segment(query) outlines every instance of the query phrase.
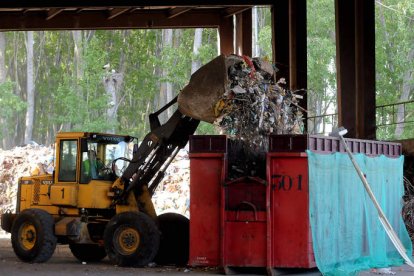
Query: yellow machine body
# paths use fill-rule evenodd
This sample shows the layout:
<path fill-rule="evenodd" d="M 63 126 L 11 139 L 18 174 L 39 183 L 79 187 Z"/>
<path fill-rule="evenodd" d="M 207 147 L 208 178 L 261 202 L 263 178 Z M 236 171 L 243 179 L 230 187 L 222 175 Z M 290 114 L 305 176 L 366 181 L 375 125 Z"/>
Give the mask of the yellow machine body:
<path fill-rule="evenodd" d="M 72 223 L 79 223 L 83 210 L 96 213 L 95 217 L 99 218 L 101 213 L 106 214 L 99 219 L 105 221 L 109 221 L 111 214 L 116 214 L 124 212 L 136 212 L 143 211 L 153 218 L 157 217 L 152 203 L 150 194 L 145 186 L 139 197 L 135 198 L 134 193 L 130 193 L 123 204 L 113 204 L 113 186 L 120 190 L 124 189 L 123 184 L 120 178 L 102 179 L 82 179 L 83 170 L 82 165 L 83 160 L 82 155 L 82 139 L 86 139 L 92 134 L 81 132 L 68 132 L 66 133 L 59 133 L 56 138 L 55 151 L 56 151 L 55 162 L 55 170 L 53 174 L 45 174 L 36 176 L 22 177 L 19 180 L 19 184 L 16 213 L 20 213 L 26 209 L 36 208 L 41 209 L 52 215 L 55 220 L 55 233 L 58 235 L 66 235 L 65 229 Z M 108 150 L 104 147 L 108 144 L 102 143 L 97 143 L 96 154 L 98 160 L 107 160 Z M 105 134 L 96 134 L 106 139 L 123 140 L 124 136 L 111 135 Z M 68 161 L 69 157 L 73 157 L 70 164 L 71 168 L 67 168 L 64 163 Z M 140 210 L 137 201 L 140 202 Z"/>
<path fill-rule="evenodd" d="M 79 208 L 92 209 L 109 209 L 112 203 L 110 190 L 114 181 L 108 180 L 91 180 L 86 183 L 80 183 L 81 161 L 81 139 L 87 137 L 89 133 L 78 132 L 58 133 L 56 140 L 56 148 L 55 171 L 54 175 L 44 175 L 19 178 L 19 193 L 17 202 L 18 212 L 22 211 L 29 208 L 37 208 L 42 209 L 53 215 L 79 215 Z M 65 149 L 61 148 L 66 141 L 71 141 L 73 156 L 76 156 L 74 163 L 74 179 L 64 180 L 62 175 L 64 171 L 61 158 Z M 98 148 L 97 153 L 101 160 L 105 160 L 105 152 Z"/>

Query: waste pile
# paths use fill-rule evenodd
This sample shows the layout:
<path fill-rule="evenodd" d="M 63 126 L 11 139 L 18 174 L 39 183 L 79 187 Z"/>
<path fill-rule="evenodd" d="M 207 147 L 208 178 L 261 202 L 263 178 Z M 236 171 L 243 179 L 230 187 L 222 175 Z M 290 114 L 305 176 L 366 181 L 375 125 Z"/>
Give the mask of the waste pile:
<path fill-rule="evenodd" d="M 216 104 L 215 109 L 215 114 L 217 118 L 215 124 L 219 126 L 223 133 L 232 139 L 240 140 L 246 142 L 246 146 L 250 148 L 254 151 L 264 151 L 268 149 L 268 134 L 298 134 L 303 133 L 303 116 L 301 107 L 298 104 L 301 96 L 285 88 L 285 80 L 281 79 L 275 82 L 274 78 L 275 68 L 268 62 L 259 58 L 251 58 L 244 56 L 242 57 L 233 55 L 226 58 L 232 61 L 228 69 L 228 86 L 225 92 Z"/>
<path fill-rule="evenodd" d="M 179 151 L 177 155 L 166 171 L 163 181 L 159 184 L 152 198 L 155 209 L 158 215 L 169 212 L 179 213 L 189 218 L 189 195 L 190 173 L 190 163 L 187 150 L 184 148 Z"/>
<path fill-rule="evenodd" d="M 402 210 L 402 216 L 406 226 L 408 232 L 414 245 L 414 155 L 411 153 L 404 152 L 406 155 L 404 159 L 404 186 L 405 192 L 403 198 L 404 202 Z"/>
<path fill-rule="evenodd" d="M 404 222 L 406 226 L 407 231 L 413 243 L 414 243 L 414 198 L 410 198 L 404 203 L 402 211 L 402 215 Z"/>
<path fill-rule="evenodd" d="M 53 155 L 53 148 L 40 145 L 32 145 L 30 144 L 22 147 L 16 147 L 10 150 L 5 151 L 0 149 L 0 213 L 3 213 L 9 210 L 14 212 L 16 207 L 17 189 L 18 178 L 22 176 L 28 176 L 39 167 L 39 165 L 46 168 L 46 164 L 50 162 Z"/>
<path fill-rule="evenodd" d="M 29 176 L 40 164 L 45 165 L 50 161 L 50 157 L 53 157 L 53 148 L 40 145 L 27 145 L 22 147 L 16 147 L 11 150 L 6 151 L 0 150 L 0 212 L 2 213 L 8 209 L 14 211 L 17 191 L 17 182 L 19 177 L 24 176 Z"/>

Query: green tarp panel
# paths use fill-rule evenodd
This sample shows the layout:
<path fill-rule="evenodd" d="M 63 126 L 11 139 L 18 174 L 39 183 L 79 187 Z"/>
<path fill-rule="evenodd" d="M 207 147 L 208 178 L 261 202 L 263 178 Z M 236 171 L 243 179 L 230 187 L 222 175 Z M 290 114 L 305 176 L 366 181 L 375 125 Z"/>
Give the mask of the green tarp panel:
<path fill-rule="evenodd" d="M 355 275 L 359 271 L 367 269 L 394 266 L 403 264 L 403 260 L 388 237 L 379 220 L 377 211 L 365 190 L 361 181 L 347 154 L 338 153 L 323 155 L 307 151 L 309 163 L 309 184 L 310 218 L 315 258 L 319 270 L 325 275 Z M 371 157 L 361 154 L 356 154 L 355 158 L 366 177 L 375 195 L 385 214 L 407 250 L 407 254 L 411 257 L 412 245 L 401 216 L 403 189 L 403 155 L 399 158 L 389 158 L 385 156 Z"/>

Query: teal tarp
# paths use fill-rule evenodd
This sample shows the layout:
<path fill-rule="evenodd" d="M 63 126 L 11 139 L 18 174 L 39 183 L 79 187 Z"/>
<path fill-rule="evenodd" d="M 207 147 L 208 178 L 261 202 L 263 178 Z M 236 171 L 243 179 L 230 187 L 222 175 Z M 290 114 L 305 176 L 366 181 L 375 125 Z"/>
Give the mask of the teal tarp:
<path fill-rule="evenodd" d="M 383 228 L 378 218 L 378 214 L 352 164 L 348 156 L 343 153 L 337 153 L 326 155 L 316 154 L 307 150 L 309 165 L 309 184 L 310 218 L 315 258 L 319 270 L 325 275 L 353 275 L 362 270 L 377 267 L 386 267 L 404 264 L 402 260 Z M 401 216 L 403 189 L 403 157 L 397 158 L 389 158 L 385 156 L 371 157 L 357 153 L 354 157 L 365 175 L 376 197 L 384 212 L 406 249 L 409 256 L 411 256 L 412 245 Z"/>

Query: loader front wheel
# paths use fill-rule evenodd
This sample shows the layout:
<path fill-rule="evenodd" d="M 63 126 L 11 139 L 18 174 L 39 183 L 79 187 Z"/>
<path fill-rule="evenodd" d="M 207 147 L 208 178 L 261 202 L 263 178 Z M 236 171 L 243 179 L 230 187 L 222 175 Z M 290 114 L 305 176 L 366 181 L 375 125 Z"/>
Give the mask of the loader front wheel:
<path fill-rule="evenodd" d="M 53 254 L 56 247 L 57 239 L 54 234 L 54 221 L 51 215 L 45 211 L 40 209 L 26 209 L 19 214 L 13 224 L 11 232 L 11 238 L 14 251 L 18 258 L 25 262 L 40 263 L 49 260 Z"/>
<path fill-rule="evenodd" d="M 104 240 L 106 252 L 111 262 L 119 266 L 144 266 L 153 260 L 158 251 L 160 240 L 160 233 L 154 221 L 149 217 L 143 213 L 129 212 L 124 212 L 113 217 L 107 225 L 104 232 Z"/>
<path fill-rule="evenodd" d="M 94 244 L 82 244 L 70 243 L 69 247 L 72 253 L 79 261 L 86 262 L 98 262 L 102 260 L 102 259 L 106 257 L 106 252 L 104 247 Z"/>

